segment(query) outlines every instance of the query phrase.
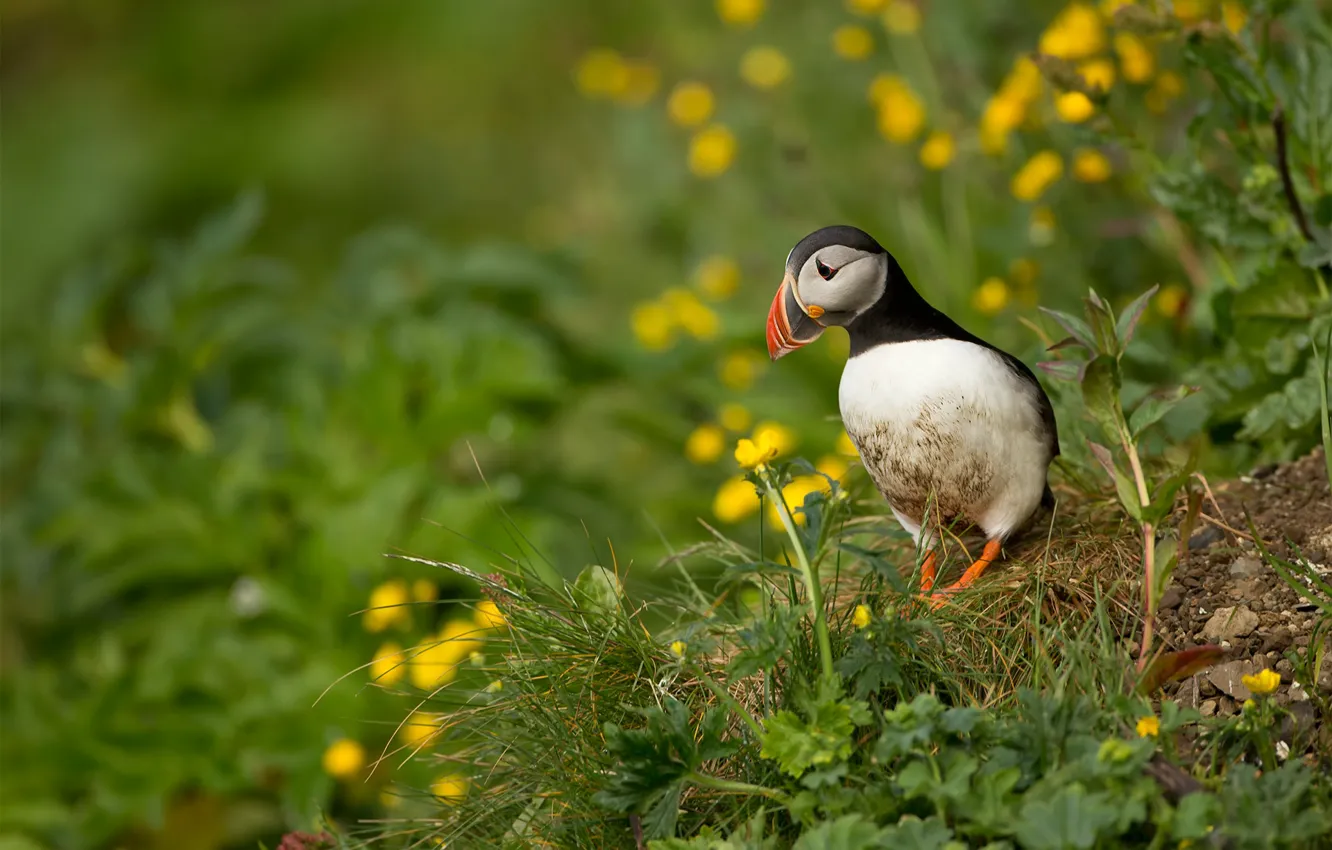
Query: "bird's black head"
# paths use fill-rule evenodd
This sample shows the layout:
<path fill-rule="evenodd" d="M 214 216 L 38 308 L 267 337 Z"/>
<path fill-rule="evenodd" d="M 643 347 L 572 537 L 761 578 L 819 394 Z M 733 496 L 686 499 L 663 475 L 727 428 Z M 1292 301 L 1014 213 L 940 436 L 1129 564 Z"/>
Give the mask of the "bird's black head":
<path fill-rule="evenodd" d="M 816 339 L 827 326 L 848 325 L 881 299 L 889 282 L 891 270 L 897 267 L 894 258 L 872 237 L 856 227 L 839 225 L 822 228 L 799 241 L 787 257 L 784 277 L 770 310 L 767 326 L 767 341 L 770 355 L 774 360 Z"/>

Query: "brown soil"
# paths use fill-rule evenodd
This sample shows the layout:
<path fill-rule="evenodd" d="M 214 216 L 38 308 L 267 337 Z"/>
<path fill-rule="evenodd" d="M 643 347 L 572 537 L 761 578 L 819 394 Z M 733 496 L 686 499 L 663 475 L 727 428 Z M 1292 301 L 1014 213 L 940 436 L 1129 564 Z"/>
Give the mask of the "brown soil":
<path fill-rule="evenodd" d="M 1217 505 L 1208 504 L 1189 544 L 1189 554 L 1179 566 L 1162 601 L 1159 625 L 1161 638 L 1174 650 L 1207 643 L 1221 644 L 1228 654 L 1219 664 L 1174 686 L 1173 697 L 1211 717 L 1233 714 L 1250 694 L 1240 681 L 1242 676 L 1268 667 L 1281 673 L 1282 683 L 1274 699 L 1288 707 L 1299 722 L 1312 726 L 1328 719 L 1318 715 L 1332 700 L 1332 648 L 1327 619 L 1312 601 L 1298 593 L 1263 559 L 1251 539 L 1246 510 L 1267 550 L 1296 565 L 1299 571 L 1332 583 L 1332 499 L 1322 449 L 1281 467 L 1266 467 L 1214 489 Z M 1319 654 L 1315 639 L 1323 641 L 1322 666 L 1315 673 L 1308 659 Z"/>

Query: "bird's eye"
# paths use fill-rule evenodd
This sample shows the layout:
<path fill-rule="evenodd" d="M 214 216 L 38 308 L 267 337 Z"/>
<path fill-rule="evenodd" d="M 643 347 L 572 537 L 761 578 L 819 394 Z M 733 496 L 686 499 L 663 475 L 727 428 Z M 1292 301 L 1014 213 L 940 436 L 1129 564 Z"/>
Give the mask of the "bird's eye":
<path fill-rule="evenodd" d="M 816 269 L 820 276 L 825 280 L 831 280 L 836 274 L 838 270 L 825 264 L 815 257 Z"/>

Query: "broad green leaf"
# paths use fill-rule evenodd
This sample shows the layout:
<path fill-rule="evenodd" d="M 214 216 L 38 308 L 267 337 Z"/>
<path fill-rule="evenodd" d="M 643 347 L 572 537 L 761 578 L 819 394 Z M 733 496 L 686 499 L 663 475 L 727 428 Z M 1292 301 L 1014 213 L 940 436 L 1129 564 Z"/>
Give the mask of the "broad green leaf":
<path fill-rule="evenodd" d="M 1180 800 L 1171 823 L 1171 838 L 1177 841 L 1201 841 L 1214 831 L 1215 826 L 1221 819 L 1221 802 L 1211 793 L 1193 793 L 1185 796 Z"/>
<path fill-rule="evenodd" d="M 1117 497 L 1127 513 L 1136 520 L 1143 519 L 1143 510 L 1137 486 L 1129 475 L 1121 471 L 1109 449 L 1099 444 L 1088 441 L 1088 446 L 1094 457 L 1107 472 L 1115 486 Z"/>
<path fill-rule="evenodd" d="M 1062 789 L 1050 799 L 1030 799 L 1022 807 L 1015 835 L 1026 850 L 1091 850 L 1104 830 L 1117 821 L 1117 811 L 1105 792 L 1088 793 L 1078 784 Z"/>
<path fill-rule="evenodd" d="M 817 698 L 801 700 L 802 716 L 785 709 L 776 712 L 766 723 L 760 756 L 777 760 L 780 770 L 794 777 L 799 777 L 812 766 L 827 765 L 850 756 L 852 749 L 852 735 L 856 727 L 870 721 L 867 703 L 839 697 L 840 686 L 821 685 Z"/>
<path fill-rule="evenodd" d="M 1139 296 L 1122 311 L 1116 323 L 1116 334 L 1122 347 L 1126 347 L 1132 338 L 1138 323 L 1151 298 L 1159 289 L 1159 285 L 1155 285 Z"/>
<path fill-rule="evenodd" d="M 953 837 L 953 833 L 942 819 L 936 816 L 922 820 L 912 815 L 906 815 L 896 824 L 887 828 L 884 832 L 881 846 L 895 850 L 942 850 L 948 846 Z"/>
<path fill-rule="evenodd" d="M 582 612 L 599 618 L 609 618 L 619 610 L 620 601 L 623 596 L 623 586 L 613 571 L 599 565 L 589 565 L 582 570 L 572 585 L 572 596 L 575 603 Z"/>
<path fill-rule="evenodd" d="M 1131 435 L 1136 437 L 1160 419 L 1181 401 L 1199 390 L 1200 387 L 1180 386 L 1173 389 L 1154 392 L 1142 400 L 1129 418 L 1129 430 Z"/>
<path fill-rule="evenodd" d="M 1102 353 L 1088 363 L 1082 382 L 1083 399 L 1089 413 L 1101 428 L 1106 439 L 1117 444 L 1121 442 L 1126 426 L 1124 422 L 1119 400 L 1120 384 L 1119 365 L 1113 357 Z"/>
<path fill-rule="evenodd" d="M 1103 354 L 1117 358 L 1122 354 L 1123 348 L 1116 333 L 1116 318 L 1110 306 L 1092 288 L 1084 301 L 1088 324 L 1092 331 L 1096 343 L 1095 350 Z"/>
<path fill-rule="evenodd" d="M 1081 319 L 1065 312 L 1044 307 L 1039 307 L 1041 311 L 1053 318 L 1058 324 L 1078 342 L 1090 350 L 1096 350 L 1096 338 L 1090 326 Z"/>
<path fill-rule="evenodd" d="M 1178 558 L 1178 541 L 1172 536 L 1162 538 L 1156 542 L 1154 550 L 1154 586 L 1152 590 L 1155 599 L 1159 600 L 1165 589 L 1176 566 Z"/>
<path fill-rule="evenodd" d="M 804 832 L 793 845 L 793 850 L 871 850 L 878 848 L 892 846 L 884 842 L 885 830 L 868 821 L 860 814 L 849 814 L 830 821 L 825 821 Z"/>

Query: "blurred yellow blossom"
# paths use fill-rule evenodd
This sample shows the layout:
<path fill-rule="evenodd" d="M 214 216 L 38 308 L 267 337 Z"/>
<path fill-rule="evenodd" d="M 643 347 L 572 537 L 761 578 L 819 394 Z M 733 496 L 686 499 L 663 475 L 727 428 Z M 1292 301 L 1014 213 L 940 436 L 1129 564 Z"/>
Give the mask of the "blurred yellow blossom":
<path fill-rule="evenodd" d="M 854 610 L 852 620 L 854 626 L 859 629 L 864 629 L 871 623 L 871 616 L 869 608 L 863 604 L 858 604 Z"/>
<path fill-rule="evenodd" d="M 458 802 L 465 798 L 469 785 L 467 779 L 455 774 L 449 774 L 439 778 L 431 786 L 431 792 L 437 798 L 446 802 Z"/>
<path fill-rule="evenodd" d="M 932 170 L 939 170 L 944 168 L 952 161 L 955 151 L 955 144 L 952 135 L 946 131 L 935 131 L 929 135 L 921 147 L 919 157 L 922 165 Z"/>
<path fill-rule="evenodd" d="M 760 502 L 754 485 L 741 476 L 736 476 L 729 479 L 720 486 L 714 498 L 712 509 L 715 516 L 724 523 L 736 523 L 758 510 Z"/>
<path fill-rule="evenodd" d="M 1248 13 L 1242 4 L 1231 0 L 1226 0 L 1222 4 L 1222 20 L 1225 26 L 1231 33 L 1236 35 L 1243 30 L 1248 20 Z"/>
<path fill-rule="evenodd" d="M 1024 201 L 1033 201 L 1042 196 L 1049 186 L 1059 179 L 1063 171 L 1063 161 L 1059 154 L 1050 150 L 1044 150 L 1035 154 L 1024 164 L 1011 181 L 1011 192 L 1018 199 Z"/>
<path fill-rule="evenodd" d="M 650 351 L 661 351 L 669 347 L 675 339 L 675 325 L 671 311 L 657 301 L 636 305 L 631 317 L 631 323 L 634 334 L 640 345 Z"/>
<path fill-rule="evenodd" d="M 1159 114 L 1165 112 L 1171 102 L 1183 92 L 1183 81 L 1177 74 L 1171 71 L 1163 71 L 1156 79 L 1155 83 L 1145 96 L 1145 102 L 1150 110 Z"/>
<path fill-rule="evenodd" d="M 415 602 L 420 603 L 427 603 L 435 600 L 438 592 L 436 584 L 428 579 L 418 579 L 413 582 L 412 587 L 412 597 Z"/>
<path fill-rule="evenodd" d="M 506 620 L 496 603 L 490 599 L 482 599 L 476 605 L 474 611 L 474 620 L 478 626 L 487 629 L 499 629 L 506 625 Z"/>
<path fill-rule="evenodd" d="M 1095 111 L 1095 106 L 1089 97 L 1080 92 L 1071 91 L 1058 94 L 1055 99 L 1055 108 L 1062 121 L 1069 123 L 1081 123 L 1090 117 Z"/>
<path fill-rule="evenodd" d="M 1041 53 L 1060 58 L 1076 60 L 1094 55 L 1104 47 L 1105 37 L 1103 22 L 1099 13 L 1089 4 L 1074 2 L 1065 7 L 1056 17 L 1040 38 L 1039 49 Z"/>
<path fill-rule="evenodd" d="M 992 276 L 985 279 L 973 294 L 972 303 L 978 311 L 987 315 L 994 315 L 1002 311 L 1008 305 L 1010 298 L 1009 287 L 1003 279 L 996 276 Z"/>
<path fill-rule="evenodd" d="M 882 18 L 885 28 L 893 34 L 904 35 L 915 33 L 919 30 L 921 21 L 921 13 L 915 4 L 906 0 L 890 0 Z"/>
<path fill-rule="evenodd" d="M 838 56 L 849 61 L 859 61 L 868 57 L 873 49 L 873 39 L 871 34 L 866 28 L 856 25 L 842 25 L 835 30 L 832 37 L 833 47 Z"/>
<path fill-rule="evenodd" d="M 406 672 L 406 665 L 401 646 L 394 642 L 386 642 L 378 648 L 373 657 L 369 670 L 371 681 L 386 687 L 390 687 L 400 681 Z"/>
<path fill-rule="evenodd" d="M 719 426 L 710 423 L 700 425 L 691 432 L 686 441 L 684 451 L 687 458 L 695 464 L 708 464 L 716 461 L 723 453 L 725 446 L 725 434 Z"/>
<path fill-rule="evenodd" d="M 791 451 L 796 446 L 796 437 L 793 431 L 789 428 L 776 422 L 768 420 L 757 424 L 752 435 L 756 441 L 767 441 L 776 446 L 780 455 Z"/>
<path fill-rule="evenodd" d="M 726 23 L 743 27 L 751 26 L 763 15 L 766 0 L 717 0 L 716 6 L 719 17 Z"/>
<path fill-rule="evenodd" d="M 1120 8 L 1133 5 L 1136 0 L 1103 0 L 1099 5 L 1099 9 L 1102 14 L 1107 20 L 1111 20 Z"/>
<path fill-rule="evenodd" d="M 778 447 L 772 440 L 770 436 L 765 434 L 762 438 L 757 436 L 753 439 L 743 438 L 738 441 L 734 454 L 735 459 L 744 469 L 755 469 L 761 467 L 768 461 L 776 457 L 779 453 Z"/>
<path fill-rule="evenodd" d="M 688 160 L 690 169 L 696 175 L 702 177 L 715 177 L 726 171 L 733 162 L 736 150 L 736 139 L 730 130 L 723 125 L 715 124 L 696 133 L 691 140 Z"/>
<path fill-rule="evenodd" d="M 1183 23 L 1193 23 L 1199 21 L 1206 15 L 1207 7 L 1205 0 L 1173 0 L 1171 6 L 1176 18 Z"/>
<path fill-rule="evenodd" d="M 447 622 L 441 633 L 442 645 L 447 648 L 454 661 L 460 661 L 483 648 L 483 641 L 481 637 L 481 631 L 473 620 L 467 619 L 454 619 Z"/>
<path fill-rule="evenodd" d="M 864 16 L 869 16 L 877 13 L 883 10 L 888 4 L 888 0 L 846 0 L 847 8 L 853 13 Z"/>
<path fill-rule="evenodd" d="M 1006 147 L 1008 135 L 1022 124 L 1027 115 L 1030 104 L 1039 96 L 1043 89 L 1043 82 L 1039 69 L 1029 57 L 1022 56 L 1017 59 L 995 95 L 988 101 L 980 122 L 980 139 L 982 150 L 992 155 L 1002 154 Z"/>
<path fill-rule="evenodd" d="M 581 93 L 588 97 L 611 97 L 624 90 L 629 83 L 629 70 L 620 54 L 608 48 L 599 48 L 588 51 L 580 60 L 576 70 L 576 83 Z"/>
<path fill-rule="evenodd" d="M 687 644 L 682 640 L 676 640 L 671 642 L 669 648 L 672 654 L 679 658 L 683 658 L 687 649 Z"/>
<path fill-rule="evenodd" d="M 407 666 L 409 677 L 413 686 L 422 690 L 431 690 L 452 680 L 455 674 L 458 660 L 447 645 L 430 637 L 427 642 L 418 645 L 412 654 Z"/>
<path fill-rule="evenodd" d="M 1176 283 L 1165 285 L 1153 298 L 1155 309 L 1164 317 L 1173 318 L 1179 316 L 1187 301 L 1188 290 Z"/>
<path fill-rule="evenodd" d="M 857 448 L 847 432 L 843 429 L 837 440 L 835 448 L 836 452 L 842 455 L 853 458 L 858 458 L 859 456 Z"/>
<path fill-rule="evenodd" d="M 672 315 L 673 322 L 699 340 L 713 339 L 719 332 L 720 322 L 715 312 L 707 306 L 691 291 L 679 287 L 669 289 L 662 295 L 661 302 Z"/>
<path fill-rule="evenodd" d="M 835 455 L 828 455 L 819 459 L 814 467 L 821 473 L 836 481 L 841 481 L 845 476 L 849 470 L 849 465 L 846 460 L 839 456 Z"/>
<path fill-rule="evenodd" d="M 644 61 L 633 60 L 625 62 L 625 72 L 623 86 L 611 94 L 614 100 L 622 105 L 635 106 L 644 104 L 652 98 L 660 84 L 660 70 L 654 65 Z"/>
<path fill-rule="evenodd" d="M 1116 73 L 1114 64 L 1109 59 L 1099 58 L 1082 63 L 1078 68 L 1078 72 L 1088 86 L 1094 89 L 1098 88 L 1107 93 L 1115 83 Z"/>
<path fill-rule="evenodd" d="M 795 523 L 802 526 L 805 522 L 805 515 L 798 510 L 803 506 L 805 499 L 809 494 L 817 492 L 827 492 L 830 488 L 828 482 L 821 476 L 805 475 L 794 478 L 782 488 L 782 498 L 788 508 L 792 513 Z M 780 513 L 775 503 L 770 503 L 768 507 L 768 515 L 771 522 L 776 525 L 781 523 Z"/>
<path fill-rule="evenodd" d="M 1039 267 L 1036 262 L 1028 258 L 1017 258 L 1009 264 L 1009 277 L 1020 286 L 1029 286 L 1034 282 L 1039 273 Z"/>
<path fill-rule="evenodd" d="M 752 415 L 744 406 L 736 403 L 728 403 L 721 407 L 718 418 L 723 427 L 728 430 L 737 432 L 746 430 L 752 422 Z"/>
<path fill-rule="evenodd" d="M 365 762 L 365 751 L 361 744 L 346 737 L 333 742 L 325 751 L 322 758 L 322 765 L 324 772 L 335 779 L 347 780 L 358 774 Z"/>
<path fill-rule="evenodd" d="M 769 46 L 757 46 L 746 51 L 741 60 L 740 73 L 742 78 L 753 87 L 764 90 L 774 88 L 787 80 L 791 73 L 791 64 L 787 57 L 777 48 Z"/>
<path fill-rule="evenodd" d="M 443 718 L 439 715 L 420 712 L 413 712 L 404 723 L 399 733 L 400 740 L 408 747 L 415 749 L 426 743 L 442 730 Z"/>
<path fill-rule="evenodd" d="M 732 389 L 740 390 L 748 388 L 754 381 L 760 368 L 763 364 L 763 358 L 753 351 L 745 349 L 732 352 L 725 357 L 719 366 L 719 376 L 724 385 Z"/>
<path fill-rule="evenodd" d="M 1028 228 L 1028 238 L 1031 243 L 1038 246 L 1048 245 L 1053 241 L 1055 233 L 1055 219 L 1053 211 L 1047 206 L 1041 205 L 1033 208 L 1030 216 Z"/>
<path fill-rule="evenodd" d="M 1116 34 L 1113 42 L 1115 51 L 1119 58 L 1121 69 L 1126 80 L 1135 83 L 1142 83 L 1150 79 L 1155 70 L 1155 56 L 1150 46 L 1138 35 L 1120 32 Z"/>
<path fill-rule="evenodd" d="M 1148 715 L 1139 719 L 1136 724 L 1136 731 L 1139 737 L 1158 737 L 1160 730 L 1159 718 L 1154 715 Z"/>
<path fill-rule="evenodd" d="M 726 256 L 714 255 L 706 258 L 695 268 L 694 279 L 696 287 L 705 295 L 714 300 L 725 299 L 732 295 L 738 287 L 740 276 L 739 267 L 734 260 Z"/>
<path fill-rule="evenodd" d="M 1107 157 L 1099 151 L 1091 148 L 1080 148 L 1074 154 L 1071 171 L 1076 180 L 1087 183 L 1096 183 L 1105 181 L 1112 173 L 1111 165 Z"/>
<path fill-rule="evenodd" d="M 714 97 L 710 88 L 703 83 L 686 81 L 676 85 L 669 96 L 667 103 L 667 111 L 670 118 L 675 124 L 684 127 L 693 127 L 702 124 L 712 115 L 715 104 Z"/>
<path fill-rule="evenodd" d="M 925 123 L 925 107 L 905 80 L 897 75 L 887 75 L 876 79 L 877 97 L 871 88 L 878 114 L 878 125 L 880 133 L 890 141 L 901 144 L 908 143 L 916 137 Z"/>
<path fill-rule="evenodd" d="M 409 593 L 407 583 L 401 580 L 392 580 L 376 587 L 371 592 L 366 610 L 363 615 L 363 626 L 367 632 L 378 633 L 395 626 L 404 626 L 410 623 Z"/>

